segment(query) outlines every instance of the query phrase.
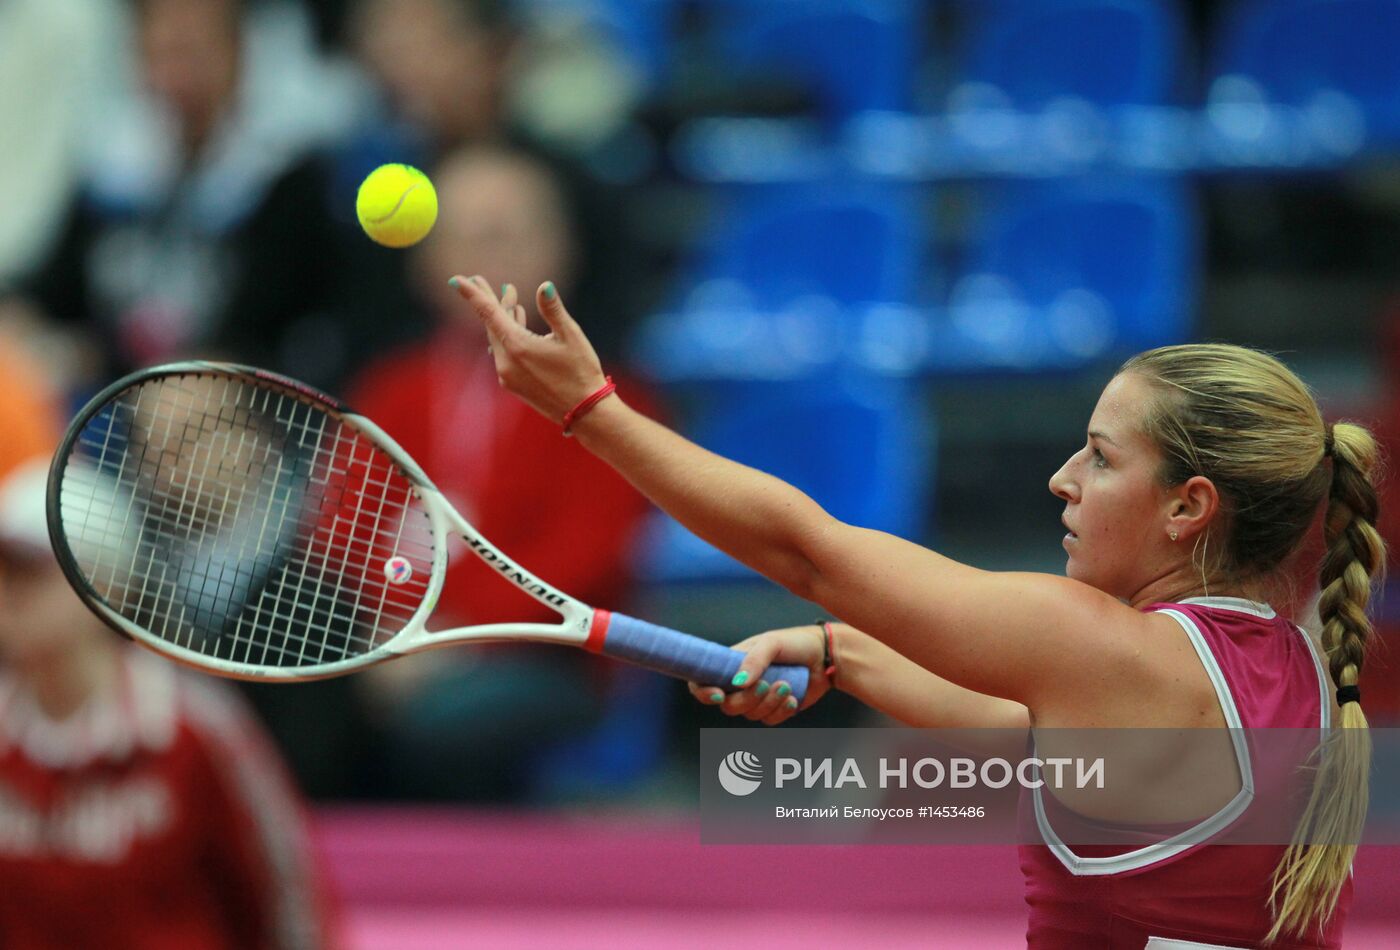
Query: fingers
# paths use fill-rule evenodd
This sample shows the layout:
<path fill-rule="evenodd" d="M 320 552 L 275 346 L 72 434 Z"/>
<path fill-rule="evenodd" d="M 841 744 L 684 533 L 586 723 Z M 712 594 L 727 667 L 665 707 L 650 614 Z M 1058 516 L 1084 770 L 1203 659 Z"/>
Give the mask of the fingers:
<path fill-rule="evenodd" d="M 702 704 L 719 707 L 721 711 L 730 716 L 743 715 L 751 719 L 759 719 L 781 705 L 781 698 L 773 696 L 775 691 L 772 684 L 762 680 L 747 688 L 727 693 L 720 687 L 688 683 L 689 692 Z M 756 713 L 761 708 L 763 713 Z"/>
<path fill-rule="evenodd" d="M 808 665 L 817 661 L 808 656 L 814 647 L 819 658 L 822 645 L 812 643 L 814 630 L 821 641 L 818 628 L 805 626 L 760 634 L 735 644 L 734 648 L 745 655 L 730 683 L 720 686 L 689 684 L 692 695 L 705 705 L 716 706 L 727 715 L 739 716 L 773 725 L 786 721 L 804 707 L 793 695 L 789 682 L 763 677 L 775 662 L 797 662 Z M 813 693 L 812 702 L 821 694 Z"/>
<path fill-rule="evenodd" d="M 515 320 L 515 311 L 519 309 L 517 288 L 512 283 L 506 283 L 501 286 L 500 299 L 500 307 Z M 500 349 L 498 340 L 487 326 L 487 334 L 491 341 L 491 353 L 495 353 Z"/>
<path fill-rule="evenodd" d="M 741 646 L 746 647 L 743 660 L 726 688 L 731 691 L 726 697 L 724 688 L 706 686 L 692 688 L 692 692 L 700 701 L 710 705 L 720 705 L 727 715 L 744 715 L 755 719 L 753 711 L 769 700 L 773 684 L 760 679 L 761 675 L 772 663 L 779 649 L 779 639 L 771 637 L 756 637 L 744 642 Z"/>
<path fill-rule="evenodd" d="M 746 651 L 742 662 L 732 681 L 731 686 L 742 688 L 757 682 L 762 673 L 772 664 L 780 648 L 780 641 L 773 637 L 756 639 Z"/>
<path fill-rule="evenodd" d="M 479 275 L 468 278 L 457 274 L 448 282 L 470 304 L 481 319 L 494 344 L 503 340 L 518 341 L 525 338 L 520 331 L 525 331 L 529 337 L 537 334 L 528 333 L 526 311 L 519 301 L 518 289 L 511 283 L 502 284 L 500 299 Z M 537 289 L 536 304 L 543 318 L 553 333 L 561 338 L 583 338 L 582 331 L 564 306 L 553 283 L 546 282 Z"/>
<path fill-rule="evenodd" d="M 789 683 L 783 680 L 771 683 L 766 680 L 759 680 L 751 686 L 726 693 L 721 687 L 688 683 L 688 688 L 692 696 L 704 705 L 717 707 L 728 716 L 742 716 L 750 720 L 775 725 L 794 715 L 800 708 Z"/>
<path fill-rule="evenodd" d="M 517 325 L 525 328 L 528 323 L 528 318 L 526 310 L 519 302 L 518 288 L 513 284 L 507 283 L 502 286 L 501 301 L 501 307 L 510 315 Z"/>
<path fill-rule="evenodd" d="M 483 322 L 494 346 L 505 340 L 521 340 L 532 335 L 515 320 L 510 310 L 505 309 L 485 281 L 479 277 L 468 278 L 457 275 L 450 279 L 449 283 L 470 305 Z M 511 289 L 507 284 L 507 292 Z"/>
<path fill-rule="evenodd" d="M 570 339 L 582 336 L 582 331 L 564 306 L 556 288 L 552 281 L 546 281 L 537 289 L 536 304 L 541 315 L 554 333 L 562 338 Z"/>
<path fill-rule="evenodd" d="M 775 725 L 787 719 L 797 711 L 796 699 L 791 695 L 791 686 L 785 681 L 779 680 L 745 715 L 749 719 L 771 725 Z"/>
<path fill-rule="evenodd" d="M 708 705 L 720 705 L 725 698 L 725 693 L 717 687 L 700 685 L 693 682 L 688 682 L 687 686 L 692 696 L 702 703 Z"/>

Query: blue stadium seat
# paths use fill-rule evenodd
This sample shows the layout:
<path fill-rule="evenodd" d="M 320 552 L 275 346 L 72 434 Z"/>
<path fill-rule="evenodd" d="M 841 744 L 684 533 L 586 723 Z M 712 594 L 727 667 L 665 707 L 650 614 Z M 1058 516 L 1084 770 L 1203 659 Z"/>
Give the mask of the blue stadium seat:
<path fill-rule="evenodd" d="M 1368 142 L 1394 145 L 1400 138 L 1400 0 L 1242 0 L 1230 8 L 1216 36 L 1211 63 L 1212 98 L 1234 99 L 1241 96 L 1240 81 L 1245 80 L 1268 103 L 1304 108 L 1355 109 L 1363 119 Z"/>
<path fill-rule="evenodd" d="M 1173 98 L 1180 75 L 1183 26 L 1173 6 L 1164 0 L 976 0 L 962 5 L 969 15 L 956 56 L 961 93 L 970 82 L 987 92 L 994 90 L 1002 106 L 1023 110 L 1038 110 L 1060 98 L 1075 97 L 1100 107 L 1168 103 Z"/>
<path fill-rule="evenodd" d="M 809 85 L 820 104 L 823 116 L 836 124 L 863 110 L 906 110 L 911 103 L 923 38 L 922 5 L 912 0 L 725 0 L 714 5 L 719 48 L 741 66 L 762 68 Z"/>
<path fill-rule="evenodd" d="M 796 484 L 842 520 L 913 536 L 923 530 L 934 430 L 914 382 L 863 370 L 851 352 L 852 322 L 874 305 L 911 302 L 923 277 L 924 221 L 917 188 L 844 179 L 733 190 L 729 206 L 696 249 L 674 310 L 652 317 L 642 334 L 640 359 L 660 378 L 687 382 L 679 396 L 691 407 L 683 429 L 704 446 Z M 693 580 L 754 576 L 671 521 L 659 517 L 639 568 L 650 580 Z M 715 328 L 745 327 L 749 334 L 740 340 Z"/>
<path fill-rule="evenodd" d="M 542 752 L 532 767 L 532 796 L 542 801 L 619 793 L 636 787 L 647 779 L 664 760 L 669 722 L 676 686 L 672 680 L 646 670 L 619 664 L 609 670 L 607 697 L 600 722 L 590 733 Z"/>
<path fill-rule="evenodd" d="M 932 482 L 936 429 L 915 382 L 848 370 L 823 378 L 784 382 L 754 381 L 706 387 L 698 394 L 697 407 L 685 429 L 699 444 L 798 486 L 840 520 L 917 539 L 924 532 Z M 650 581 L 675 581 L 754 578 L 752 572 L 694 536 L 670 519 L 659 515 L 644 549 L 639 571 Z"/>
<path fill-rule="evenodd" d="M 788 378 L 825 371 L 846 350 L 864 307 L 912 302 L 930 271 L 925 259 L 927 219 L 918 186 L 841 178 L 794 184 L 732 189 L 713 223 L 697 241 L 668 307 L 645 322 L 634 338 L 634 358 L 660 380 Z"/>
<path fill-rule="evenodd" d="M 682 0 L 512 0 L 512 4 L 523 11 L 545 19 L 563 16 L 575 18 L 588 24 L 620 51 L 637 69 L 649 84 L 654 86 L 662 83 L 671 64 L 672 36 L 677 10 Z"/>
<path fill-rule="evenodd" d="M 776 307 L 802 296 L 816 294 L 844 304 L 910 299 L 918 277 L 926 223 L 921 219 L 916 188 L 848 179 L 828 179 L 817 182 L 736 190 L 713 230 L 700 241 L 695 280 L 722 279 L 738 281 L 751 291 L 760 306 Z"/>
<path fill-rule="evenodd" d="M 964 338 L 981 339 L 987 346 L 964 348 L 971 358 L 1009 366 L 1061 366 L 1184 340 L 1190 335 L 1199 267 L 1198 231 L 1190 192 L 1181 180 L 1161 178 L 1124 179 L 1100 178 L 1010 184 L 992 193 L 971 239 L 966 270 L 955 286 L 950 312 L 954 329 Z M 934 347 L 945 357 L 954 347 Z"/>

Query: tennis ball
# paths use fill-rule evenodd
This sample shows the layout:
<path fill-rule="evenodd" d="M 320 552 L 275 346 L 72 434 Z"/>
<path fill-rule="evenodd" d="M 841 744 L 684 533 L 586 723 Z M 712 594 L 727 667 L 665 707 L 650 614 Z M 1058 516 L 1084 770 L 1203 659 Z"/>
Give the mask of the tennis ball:
<path fill-rule="evenodd" d="M 437 197 L 431 181 L 418 169 L 402 164 L 386 164 L 375 169 L 362 183 L 357 194 L 356 209 L 359 222 L 368 236 L 379 244 L 393 248 L 404 248 L 420 242 L 432 229 L 438 213 Z"/>

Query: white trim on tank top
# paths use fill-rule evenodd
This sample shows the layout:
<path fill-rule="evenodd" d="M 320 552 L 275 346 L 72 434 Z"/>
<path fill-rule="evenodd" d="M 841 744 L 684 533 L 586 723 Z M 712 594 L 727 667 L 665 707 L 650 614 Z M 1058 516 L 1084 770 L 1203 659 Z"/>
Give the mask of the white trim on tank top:
<path fill-rule="evenodd" d="M 1322 661 L 1317 644 L 1309 634 L 1299 624 L 1290 624 L 1303 640 L 1314 663 L 1319 683 L 1321 718 L 1320 726 L 1325 738 L 1331 727 L 1332 698 L 1329 687 L 1329 676 Z M 1271 619 L 1277 614 L 1269 604 L 1233 597 L 1199 597 L 1185 599 L 1178 603 L 1206 606 L 1218 609 L 1233 610 L 1253 615 L 1265 619 Z"/>
<path fill-rule="evenodd" d="M 1331 715 L 1332 711 L 1332 696 L 1330 686 L 1330 676 L 1324 666 L 1317 645 L 1309 634 L 1300 626 L 1293 624 L 1294 628 L 1302 638 L 1313 660 L 1319 686 L 1321 717 L 1321 729 L 1324 741 L 1327 739 L 1332 727 Z"/>
<path fill-rule="evenodd" d="M 1271 619 L 1276 616 L 1275 612 L 1269 604 L 1235 597 L 1207 597 L 1188 598 L 1178 602 L 1185 605 L 1196 605 L 1235 611 L 1250 614 L 1265 619 Z"/>
<path fill-rule="evenodd" d="M 1172 617 L 1183 627 L 1213 685 L 1231 736 L 1242 781 L 1241 789 L 1234 798 L 1209 818 L 1161 842 L 1109 857 L 1079 857 L 1054 832 L 1045 811 L 1040 787 L 1032 790 L 1037 826 L 1048 847 L 1064 867 L 1076 876 L 1102 876 L 1140 869 L 1166 860 L 1204 843 L 1227 828 L 1240 817 L 1253 799 L 1255 792 L 1251 761 L 1242 729 L 1242 722 L 1222 670 L 1200 631 L 1190 617 L 1179 611 L 1164 608 L 1158 612 Z M 1269 606 L 1236 598 L 1201 598 L 1181 603 L 1196 603 L 1244 612 L 1267 618 L 1275 614 Z"/>

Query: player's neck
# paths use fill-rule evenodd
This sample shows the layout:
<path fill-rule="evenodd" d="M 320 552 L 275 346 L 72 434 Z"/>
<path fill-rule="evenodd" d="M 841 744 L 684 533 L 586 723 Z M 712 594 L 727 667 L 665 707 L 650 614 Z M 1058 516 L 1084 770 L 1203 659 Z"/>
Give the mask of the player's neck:
<path fill-rule="evenodd" d="M 96 696 L 104 694 L 115 688 L 118 672 L 117 653 L 110 645 L 103 643 L 38 659 L 20 671 L 37 705 L 47 718 L 57 722 L 67 719 Z"/>
<path fill-rule="evenodd" d="M 1129 599 L 1130 605 L 1139 610 L 1155 603 L 1179 603 L 1189 599 L 1205 597 L 1226 597 L 1254 601 L 1265 601 L 1268 595 L 1257 586 L 1219 581 L 1205 580 L 1195 571 L 1180 572 L 1175 571 L 1151 581 Z"/>

